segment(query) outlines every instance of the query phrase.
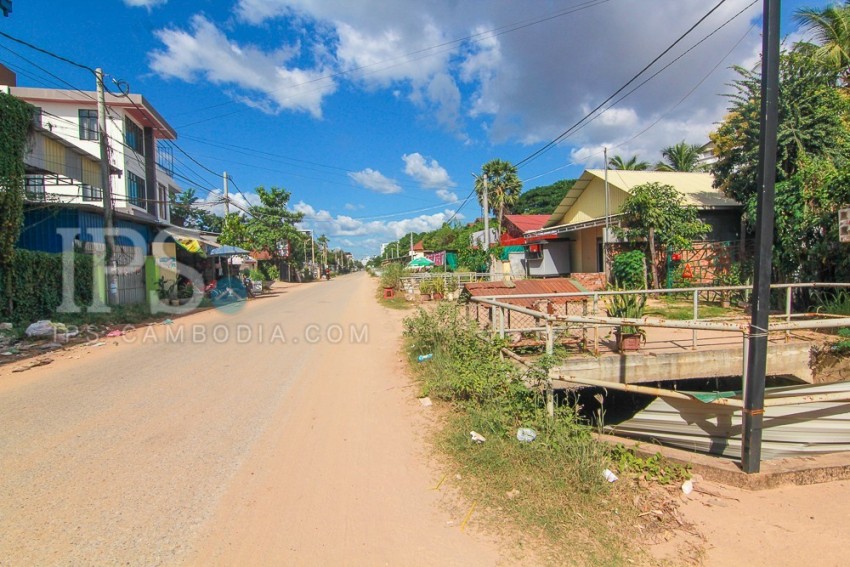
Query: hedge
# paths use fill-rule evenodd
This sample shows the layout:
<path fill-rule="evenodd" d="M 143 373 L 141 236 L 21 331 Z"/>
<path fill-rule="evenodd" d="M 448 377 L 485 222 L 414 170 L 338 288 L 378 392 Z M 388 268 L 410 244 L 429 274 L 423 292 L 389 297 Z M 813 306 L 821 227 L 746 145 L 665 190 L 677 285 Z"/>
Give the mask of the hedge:
<path fill-rule="evenodd" d="M 8 303 L 2 306 L 2 320 L 11 322 L 17 326 L 26 325 L 37 320 L 52 318 L 62 301 L 62 255 L 18 249 L 11 266 L 12 292 L 12 307 L 10 312 Z M 74 253 L 74 297 L 76 305 L 84 307 L 92 303 L 93 264 L 92 255 Z M 0 297 L 5 297 L 4 282 L 8 281 L 0 267 Z"/>

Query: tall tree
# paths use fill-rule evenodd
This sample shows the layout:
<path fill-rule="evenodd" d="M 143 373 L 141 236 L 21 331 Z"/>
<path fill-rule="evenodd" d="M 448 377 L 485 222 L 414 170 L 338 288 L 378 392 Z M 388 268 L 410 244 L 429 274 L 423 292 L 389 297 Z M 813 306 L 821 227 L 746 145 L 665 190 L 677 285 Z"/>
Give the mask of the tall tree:
<path fill-rule="evenodd" d="M 693 240 L 702 237 L 711 230 L 711 226 L 699 220 L 696 208 L 686 203 L 680 193 L 672 186 L 653 182 L 635 186 L 625 200 L 621 209 L 621 226 L 613 228 L 618 237 L 631 241 L 645 241 L 647 246 L 652 284 L 656 290 L 659 286 L 657 254 L 660 247 L 676 250 L 691 248 Z"/>
<path fill-rule="evenodd" d="M 850 153 L 850 132 L 848 128 L 848 100 L 835 86 L 836 71 L 820 64 L 811 57 L 811 50 L 804 45 L 780 55 L 777 164 L 777 183 L 786 181 L 796 174 L 805 157 L 821 157 L 840 165 Z M 754 211 L 749 205 L 755 201 L 757 194 L 757 177 L 760 99 L 760 73 L 737 67 L 740 78 L 732 83 L 734 90 L 728 97 L 730 102 L 728 113 L 716 131 L 709 136 L 714 143 L 718 159 L 711 167 L 715 186 Z"/>
<path fill-rule="evenodd" d="M 261 186 L 256 188 L 256 192 L 260 200 L 260 204 L 249 207 L 248 211 L 249 217 L 246 223 L 247 234 L 253 250 L 261 250 L 268 253 L 274 258 L 280 258 L 279 251 L 284 242 L 294 243 L 300 241 L 303 236 L 294 225 L 303 219 L 303 214 L 288 210 L 290 193 L 283 188 L 273 187 L 267 190 Z"/>
<path fill-rule="evenodd" d="M 803 8 L 796 11 L 793 17 L 801 27 L 813 33 L 814 39 L 818 46 L 814 53 L 814 57 L 820 62 L 830 67 L 839 74 L 846 87 L 850 78 L 850 0 L 846 0 L 842 3 L 828 5 L 822 9 L 812 8 Z"/>
<path fill-rule="evenodd" d="M 609 169 L 622 170 L 637 170 L 641 171 L 649 169 L 650 165 L 647 161 L 638 161 L 638 156 L 634 155 L 626 161 L 620 154 L 609 158 L 608 165 Z"/>
<path fill-rule="evenodd" d="M 488 189 L 488 208 L 496 213 L 499 229 L 501 230 L 503 215 L 517 203 L 522 189 L 522 183 L 518 177 L 516 167 L 509 162 L 498 159 L 495 159 L 483 165 L 481 176 L 476 176 L 475 187 L 479 201 L 483 205 L 485 178 Z"/>
<path fill-rule="evenodd" d="M 667 147 L 662 150 L 662 161 L 658 162 L 654 168 L 658 171 L 667 171 L 690 172 L 703 171 L 704 169 L 699 163 L 700 154 L 703 146 L 696 144 L 689 144 L 682 140 L 680 143 Z"/>

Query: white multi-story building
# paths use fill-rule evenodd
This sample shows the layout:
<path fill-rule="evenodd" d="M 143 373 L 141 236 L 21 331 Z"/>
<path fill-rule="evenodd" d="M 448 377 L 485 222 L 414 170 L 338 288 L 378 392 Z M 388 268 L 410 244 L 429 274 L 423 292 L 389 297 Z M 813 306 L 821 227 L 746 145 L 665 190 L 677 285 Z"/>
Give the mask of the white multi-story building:
<path fill-rule="evenodd" d="M 34 122 L 36 134 L 34 147 L 26 159 L 28 167 L 27 186 L 28 199 L 35 200 L 42 199 L 58 203 L 102 205 L 102 190 L 96 92 L 5 86 L 4 91 L 37 107 Z M 167 223 L 169 219 L 169 194 L 180 190 L 173 178 L 172 156 L 164 141 L 176 139 L 176 132 L 142 95 L 115 96 L 107 94 L 107 133 L 113 202 L 116 211 L 144 220 Z"/>

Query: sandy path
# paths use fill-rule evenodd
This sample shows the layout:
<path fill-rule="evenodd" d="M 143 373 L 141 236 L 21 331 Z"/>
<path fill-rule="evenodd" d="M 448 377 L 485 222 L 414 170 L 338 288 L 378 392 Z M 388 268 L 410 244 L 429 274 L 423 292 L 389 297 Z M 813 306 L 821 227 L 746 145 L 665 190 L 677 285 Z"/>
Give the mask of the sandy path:
<path fill-rule="evenodd" d="M 178 320 L 174 325 L 135 331 L 130 342 L 112 341 L 98 349 L 77 348 L 55 356 L 55 363 L 19 374 L 0 368 L 0 565 L 99 564 L 484 565 L 497 563 L 496 546 L 457 528 L 460 519 L 433 487 L 440 477 L 429 465 L 419 434 L 424 419 L 397 357 L 401 313 L 385 311 L 373 301 L 373 282 L 364 274 L 288 289 L 280 295 L 251 301 L 235 316 L 211 311 Z"/>

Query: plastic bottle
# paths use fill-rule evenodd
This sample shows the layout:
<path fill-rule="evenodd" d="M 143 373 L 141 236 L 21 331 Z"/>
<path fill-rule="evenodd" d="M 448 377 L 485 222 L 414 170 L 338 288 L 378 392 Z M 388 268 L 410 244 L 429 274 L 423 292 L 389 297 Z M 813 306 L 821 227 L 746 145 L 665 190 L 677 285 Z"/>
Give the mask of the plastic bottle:
<path fill-rule="evenodd" d="M 417 358 L 418 362 L 421 362 L 429 360 L 433 357 L 433 354 L 428 353 L 430 354 L 419 355 Z"/>

